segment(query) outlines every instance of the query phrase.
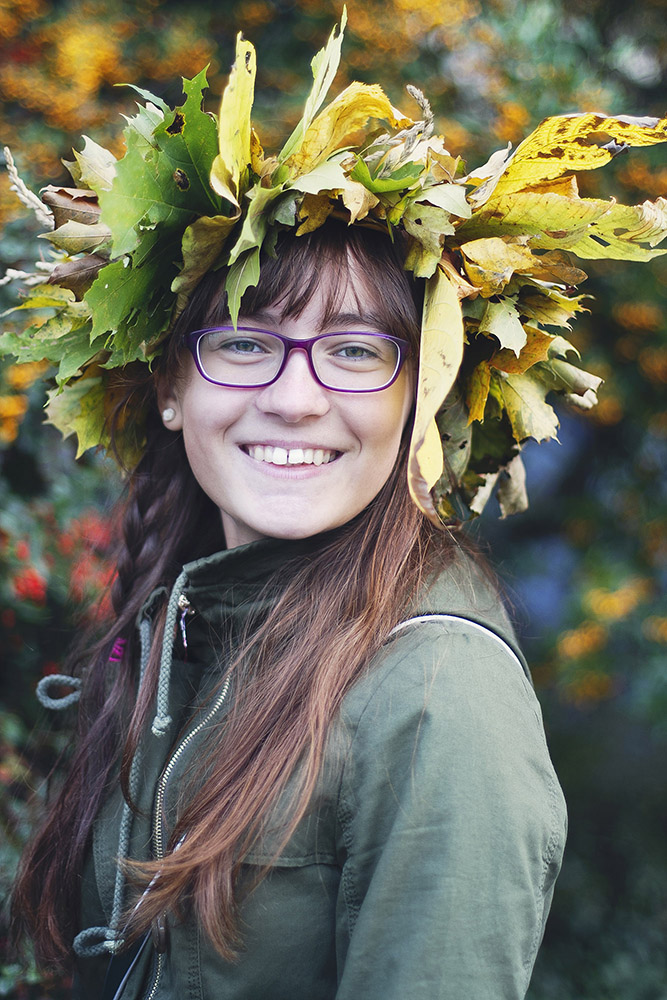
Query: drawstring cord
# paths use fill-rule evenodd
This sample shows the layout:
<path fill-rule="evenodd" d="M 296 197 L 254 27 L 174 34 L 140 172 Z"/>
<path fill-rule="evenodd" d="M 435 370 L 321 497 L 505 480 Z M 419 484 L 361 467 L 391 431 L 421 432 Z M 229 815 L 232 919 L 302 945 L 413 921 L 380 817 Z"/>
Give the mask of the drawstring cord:
<path fill-rule="evenodd" d="M 76 703 L 80 698 L 82 682 L 81 678 L 62 674 L 51 674 L 42 678 L 38 683 L 36 689 L 36 696 L 44 708 L 57 711 L 65 709 Z M 52 686 L 57 687 L 69 687 L 74 689 L 68 694 L 57 697 L 53 697 L 49 694 L 49 690 Z"/>
<path fill-rule="evenodd" d="M 74 676 L 55 673 L 43 677 L 38 683 L 36 689 L 37 698 L 44 708 L 56 711 L 64 710 L 79 701 L 82 687 L 82 679 Z M 119 664 L 123 658 L 126 640 L 119 636 L 115 641 L 111 652 L 108 658 L 108 663 Z M 73 689 L 69 694 L 53 697 L 50 693 L 51 687 L 68 687 Z"/>
<path fill-rule="evenodd" d="M 184 569 L 177 579 L 172 590 L 168 604 L 165 622 L 164 638 L 158 680 L 156 714 L 152 722 L 151 731 L 157 738 L 166 734 L 172 721 L 169 711 L 169 692 L 173 651 L 179 613 L 179 600 L 181 596 L 181 589 L 187 581 L 187 574 Z"/>
<path fill-rule="evenodd" d="M 114 954 L 122 948 L 124 941 L 118 930 L 123 909 L 123 896 L 125 884 L 125 877 L 121 867 L 117 864 L 115 876 L 112 909 L 109 926 L 89 927 L 78 933 L 73 942 L 73 949 L 80 958 L 94 957 L 106 954 Z M 125 801 L 122 809 L 118 843 L 118 860 L 128 856 L 132 821 L 132 812 L 129 802 Z M 139 624 L 140 646 L 140 669 L 139 686 L 142 683 L 150 656 L 151 642 L 151 620 L 145 617 Z M 135 801 L 139 783 L 141 752 L 139 747 L 131 765 L 129 780 L 129 801 Z"/>

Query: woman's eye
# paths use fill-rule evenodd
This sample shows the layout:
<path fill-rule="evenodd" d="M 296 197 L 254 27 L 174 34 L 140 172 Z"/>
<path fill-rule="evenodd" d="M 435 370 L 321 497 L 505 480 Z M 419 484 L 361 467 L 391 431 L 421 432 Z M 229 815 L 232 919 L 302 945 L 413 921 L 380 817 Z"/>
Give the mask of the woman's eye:
<path fill-rule="evenodd" d="M 210 351 L 221 352 L 232 355 L 257 355 L 266 353 L 266 346 L 257 340 L 249 338 L 217 338 L 213 337 L 208 340 L 207 346 Z"/>
<path fill-rule="evenodd" d="M 262 345 L 255 341 L 245 339 L 243 340 L 229 341 L 223 345 L 226 349 L 232 350 L 238 353 L 245 353 L 245 354 L 261 352 L 263 349 Z"/>
<path fill-rule="evenodd" d="M 371 347 L 367 345 L 356 344 L 340 345 L 334 352 L 336 356 L 353 360 L 364 360 L 377 357 L 377 352 Z"/>

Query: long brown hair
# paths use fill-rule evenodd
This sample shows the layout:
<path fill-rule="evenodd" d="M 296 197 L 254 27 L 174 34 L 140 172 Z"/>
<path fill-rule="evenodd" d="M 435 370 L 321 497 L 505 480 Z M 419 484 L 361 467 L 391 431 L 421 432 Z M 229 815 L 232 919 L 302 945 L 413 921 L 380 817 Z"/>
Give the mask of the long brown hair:
<path fill-rule="evenodd" d="M 268 580 L 267 589 L 277 596 L 269 613 L 247 630 L 228 670 L 237 678 L 233 703 L 217 738 L 220 748 L 195 796 L 183 795 L 184 806 L 171 833 L 167 855 L 158 863 L 127 863 L 136 887 L 145 887 L 159 870 L 161 875 L 136 911 L 130 930 L 136 935 L 165 911 L 177 911 L 183 898 L 192 902 L 195 915 L 221 954 L 230 958 L 238 941 L 238 882 L 243 858 L 261 834 L 290 776 L 297 776 L 297 793 L 281 836 L 283 844 L 307 810 L 321 768 L 327 733 L 346 693 L 364 671 L 415 594 L 424 573 L 449 558 L 454 544 L 449 535 L 433 527 L 411 503 L 406 486 L 407 433 L 393 473 L 376 498 L 355 520 L 330 536 L 324 549 L 293 566 L 286 584 Z M 73 666 L 85 676 L 78 726 L 78 746 L 67 778 L 43 826 L 25 853 L 13 903 L 17 931 L 33 937 L 39 960 L 50 963 L 67 962 L 78 919 L 80 877 L 94 819 L 105 797 L 117 781 L 118 765 L 126 795 L 130 766 L 154 704 L 161 639 L 159 627 L 144 681 L 139 689 L 134 619 L 149 594 L 159 585 L 170 589 L 184 562 L 224 547 L 219 512 L 196 483 L 188 465 L 181 438 L 164 429 L 156 409 L 154 377 L 144 377 L 127 388 L 124 406 L 148 406 L 146 452 L 128 482 L 113 594 L 115 620 L 100 639 L 84 638 L 73 658 Z M 287 237 L 263 264 L 260 285 L 244 296 L 243 307 L 250 314 L 268 304 L 279 304 L 284 315 L 299 314 L 318 281 L 323 258 L 333 262 L 340 279 L 328 296 L 331 310 L 347 281 L 361 280 L 389 331 L 409 338 L 416 356 L 419 333 L 419 292 L 401 266 L 400 254 L 383 235 L 357 227 L 345 228 L 335 224 L 301 238 Z M 185 331 L 226 317 L 221 275 L 213 273 L 202 284 L 175 326 L 156 377 L 178 377 L 182 358 L 181 337 Z M 109 652 L 119 636 L 126 639 L 125 653 L 114 677 L 110 675 Z M 188 832 L 177 852 L 172 848 Z"/>

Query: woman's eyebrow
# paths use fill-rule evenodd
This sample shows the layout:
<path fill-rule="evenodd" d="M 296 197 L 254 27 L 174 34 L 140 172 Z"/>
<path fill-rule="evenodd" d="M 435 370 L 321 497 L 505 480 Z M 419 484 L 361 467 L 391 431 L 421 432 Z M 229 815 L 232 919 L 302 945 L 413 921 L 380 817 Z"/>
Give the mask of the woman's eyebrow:
<path fill-rule="evenodd" d="M 357 326 L 367 327 L 377 331 L 383 330 L 386 325 L 379 316 L 373 313 L 356 311 L 332 312 L 324 316 L 318 324 L 316 332 L 320 333 L 328 331 L 334 328 L 354 330 Z M 280 316 L 275 313 L 265 309 L 259 309 L 247 315 L 240 314 L 239 319 L 239 324 L 267 325 L 271 328 L 276 328 L 280 326 L 281 320 Z"/>
<path fill-rule="evenodd" d="M 324 330 L 329 329 L 334 326 L 339 327 L 344 326 L 353 329 L 357 326 L 363 326 L 372 328 L 376 330 L 381 330 L 384 324 L 380 320 L 378 316 L 372 313 L 366 312 L 341 312 L 325 317 L 326 321 L 321 328 Z"/>
<path fill-rule="evenodd" d="M 260 309 L 249 314 L 240 313 L 238 319 L 238 325 L 253 325 L 257 324 L 278 325 L 280 321 L 280 318 L 267 310 Z"/>

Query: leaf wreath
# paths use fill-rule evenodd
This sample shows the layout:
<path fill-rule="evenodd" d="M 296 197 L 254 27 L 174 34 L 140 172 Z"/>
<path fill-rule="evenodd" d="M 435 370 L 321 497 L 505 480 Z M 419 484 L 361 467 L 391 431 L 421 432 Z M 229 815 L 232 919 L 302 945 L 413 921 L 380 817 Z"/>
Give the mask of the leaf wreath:
<path fill-rule="evenodd" d="M 64 435 L 76 433 L 80 450 L 108 444 L 107 421 L 118 385 L 117 370 L 153 360 L 196 284 L 210 269 L 224 266 L 230 313 L 235 324 L 244 292 L 260 280 L 262 248 L 273 248 L 279 231 L 292 228 L 299 235 L 316 230 L 334 211 L 352 224 L 363 222 L 406 233 L 405 268 L 426 282 L 416 412 L 408 466 L 410 494 L 422 511 L 435 522 L 465 519 L 479 513 L 495 487 L 503 515 L 525 509 L 527 502 L 520 452 L 524 441 L 555 438 L 559 422 L 547 396 L 554 391 L 584 410 L 594 405 L 601 379 L 574 365 L 578 353 L 562 334 L 585 305 L 574 289 L 586 276 L 573 259 L 649 260 L 667 251 L 657 247 L 667 234 L 667 199 L 631 206 L 579 196 L 575 172 L 603 167 L 622 148 L 667 142 L 667 120 L 587 113 L 547 118 L 516 149 L 496 151 L 484 165 L 468 173 L 433 131 L 433 117 L 424 95 L 410 87 L 423 117 L 414 121 L 393 107 L 380 86 L 353 83 L 322 109 L 339 64 L 347 13 L 312 63 L 313 85 L 300 121 L 277 156 L 266 156 L 251 123 L 255 75 L 255 48 L 238 35 L 235 60 L 217 120 L 202 110 L 205 71 L 184 82 L 184 104 L 173 110 L 147 91 L 138 91 L 145 101 L 125 129 L 127 151 L 120 160 L 88 138 L 70 166 L 74 188 L 46 188 L 41 194 L 55 225 L 44 236 L 53 246 L 50 272 L 33 276 L 19 310 L 40 310 L 40 319 L 21 333 L 0 335 L 0 350 L 23 361 L 47 360 L 57 366 L 46 412 Z M 131 466 L 142 452 L 141 418 L 139 414 L 117 442 L 122 461 Z M 16 174 L 12 181 L 24 201 L 32 197 Z"/>

